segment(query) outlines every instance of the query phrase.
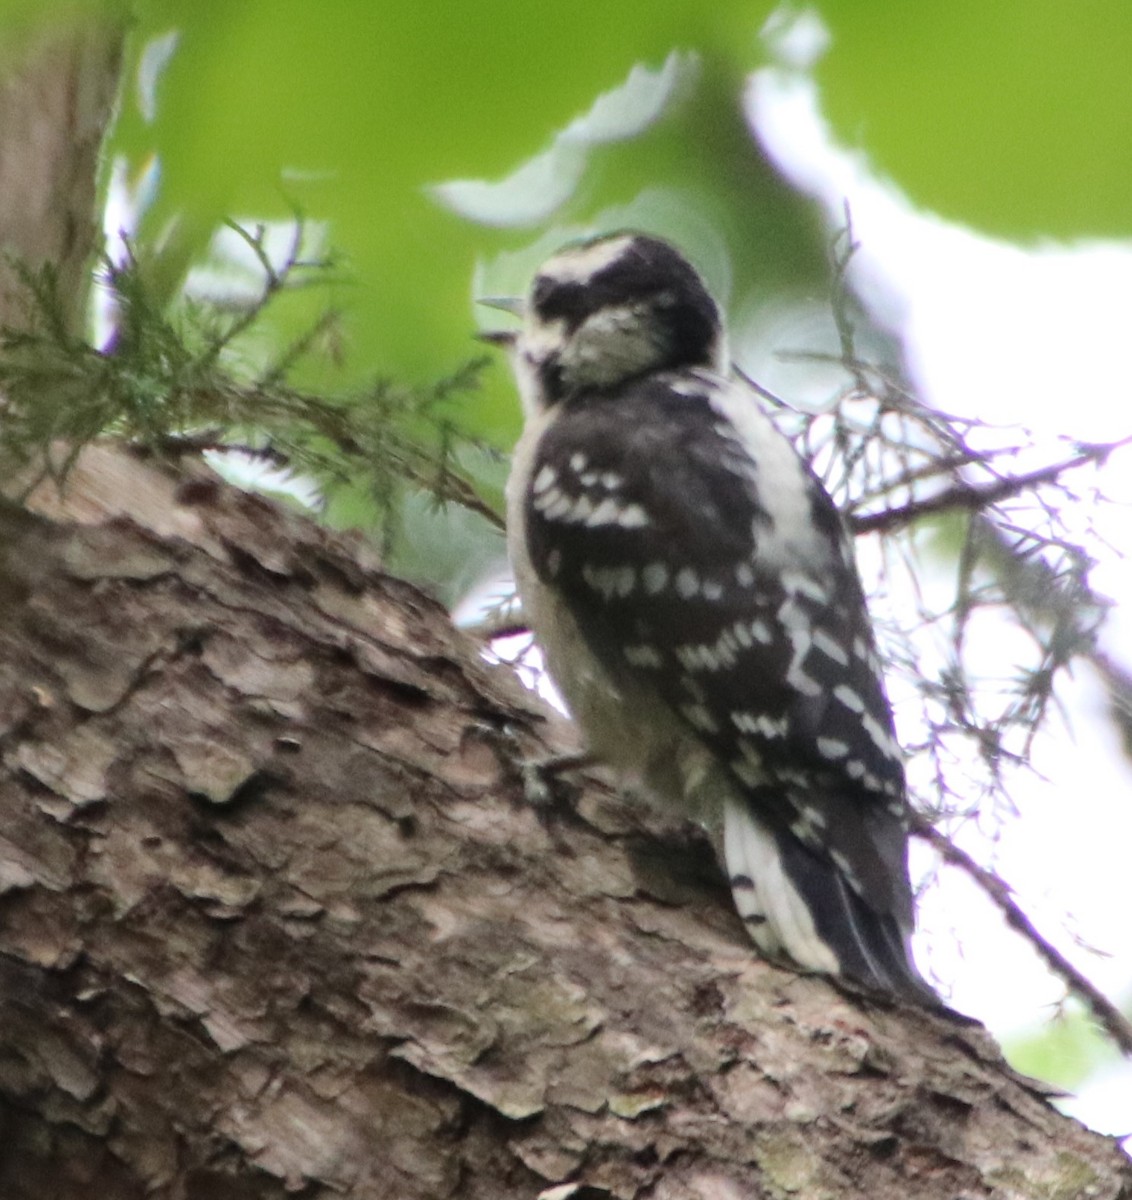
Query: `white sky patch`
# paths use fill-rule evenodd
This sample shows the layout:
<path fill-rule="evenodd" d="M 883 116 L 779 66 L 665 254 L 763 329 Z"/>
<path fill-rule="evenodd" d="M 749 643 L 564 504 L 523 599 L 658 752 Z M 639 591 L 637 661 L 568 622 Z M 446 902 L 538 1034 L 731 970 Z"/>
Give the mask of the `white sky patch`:
<path fill-rule="evenodd" d="M 190 270 L 185 287 L 187 295 L 238 304 L 251 304 L 264 292 L 264 266 L 248 242 L 229 226 L 220 226 L 213 237 L 206 262 Z M 126 159 L 120 156 L 113 160 L 102 224 L 108 256 L 116 265 L 127 262 L 128 245 L 160 184 L 160 163 L 152 154 L 131 178 Z M 237 451 L 205 451 L 205 458 L 222 476 L 238 486 L 288 494 L 314 510 L 322 504 L 322 495 L 314 480 L 273 464 L 269 458 Z M 250 234 L 262 232 L 262 251 L 273 268 L 280 271 L 291 257 L 313 262 L 326 253 L 329 226 L 325 221 L 306 221 L 298 232 L 294 221 L 257 221 L 250 218 L 236 222 Z M 114 294 L 97 273 L 91 295 L 90 320 L 92 342 L 104 349 L 117 332 L 117 314 Z M 169 54 L 175 46 L 175 39 L 169 44 Z M 301 241 L 296 251 L 296 235 Z"/>
<path fill-rule="evenodd" d="M 986 421 L 1014 421 L 1051 435 L 1065 431 L 1066 413 L 1072 413 L 1073 434 L 1085 440 L 1116 438 L 1128 432 L 1130 425 L 1127 298 L 1132 285 L 1132 242 L 1047 243 L 1027 248 L 988 237 L 915 208 L 893 182 L 876 177 L 864 153 L 839 147 L 820 109 L 820 98 L 813 77 L 791 68 L 770 67 L 752 73 L 745 97 L 746 112 L 758 139 L 791 183 L 824 204 L 832 227 L 843 224 L 843 202 L 849 201 L 855 238 L 862 245 L 851 266 L 851 282 L 876 319 L 902 336 L 918 390 L 929 403 L 982 416 Z"/>
<path fill-rule="evenodd" d="M 806 70 L 829 46 L 829 34 L 812 9 L 790 15 L 785 9 L 768 23 L 763 36 L 779 63 L 752 73 L 744 105 L 755 135 L 786 178 L 825 207 L 831 229 L 841 227 L 847 200 L 859 249 L 851 268 L 851 282 L 876 321 L 901 336 L 915 387 L 927 404 L 994 423 L 1024 425 L 1040 440 L 1066 435 L 1085 441 L 1116 440 L 1132 431 L 1127 340 L 1127 298 L 1132 292 L 1132 242 L 1009 244 L 916 209 L 894 182 L 877 177 L 864 153 L 839 146 L 824 116 L 816 84 Z M 1127 930 L 1132 894 L 1127 858 L 1132 839 L 1129 773 L 1096 681 L 1080 669 L 1058 690 L 1072 729 L 1058 722 L 1035 744 L 1033 765 L 1041 775 L 1016 775 L 1010 790 L 1020 816 L 995 829 L 993 847 L 975 821 L 958 838 L 1014 886 L 1019 900 L 1044 934 L 1118 1003 L 1132 992 L 1132 951 Z M 1023 942 L 993 918 L 969 882 L 946 870 L 942 885 L 926 893 L 920 908 L 919 958 L 949 985 L 951 1004 L 984 1020 L 1000 1034 L 1040 1028 L 1063 992 Z M 1093 570 L 1093 584 L 1117 602 L 1101 640 L 1124 664 L 1132 658 L 1132 520 L 1132 450 L 1123 450 L 1086 482 L 1119 503 L 1081 508 L 1116 551 Z M 1114 1069 L 1070 1106 L 1098 1129 L 1125 1135 L 1132 1126 L 1132 1072 Z M 1006 643 L 1004 626 L 979 633 L 996 668 Z M 1110 957 L 1093 956 L 1074 942 L 1075 933 Z M 927 854 L 913 845 L 913 867 Z"/>
<path fill-rule="evenodd" d="M 145 44 L 139 59 L 136 82 L 136 100 L 138 108 L 146 123 L 152 123 L 156 117 L 158 85 L 179 44 L 181 33 L 177 30 L 170 30 L 164 34 L 153 37 Z"/>
<path fill-rule="evenodd" d="M 206 259 L 189 271 L 185 287 L 186 293 L 195 298 L 222 300 L 229 303 L 250 303 L 262 294 L 264 283 L 263 265 L 248 241 L 227 224 L 217 229 L 211 240 Z M 317 262 L 326 254 L 329 241 L 329 227 L 326 221 L 304 221 L 300 233 L 300 241 L 296 251 L 296 225 L 294 220 L 265 221 L 252 218 L 234 218 L 234 223 L 250 235 L 261 233 L 262 252 L 275 270 L 281 270 L 292 256 L 304 262 Z"/>
<path fill-rule="evenodd" d="M 150 155 L 131 177 L 127 160 L 119 154 L 111 163 L 106 204 L 103 214 L 103 232 L 107 256 L 117 265 L 126 262 L 128 242 L 136 232 L 141 215 L 155 199 L 161 176 L 160 163 L 155 155 Z M 104 281 L 104 271 L 97 269 L 90 299 L 90 324 L 92 342 L 101 349 L 105 347 L 115 331 L 116 311 L 114 297 Z"/>

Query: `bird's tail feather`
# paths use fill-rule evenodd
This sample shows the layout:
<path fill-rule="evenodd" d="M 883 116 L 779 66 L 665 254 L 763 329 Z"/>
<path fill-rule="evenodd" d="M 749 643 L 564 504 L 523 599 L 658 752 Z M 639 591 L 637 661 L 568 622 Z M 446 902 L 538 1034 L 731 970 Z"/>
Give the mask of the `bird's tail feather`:
<path fill-rule="evenodd" d="M 742 800 L 728 801 L 725 808 L 724 851 L 736 906 L 759 950 L 772 957 L 783 954 L 804 968 L 851 979 L 860 984 L 924 1005 L 938 1006 L 939 1000 L 914 967 L 906 937 L 894 914 L 875 911 L 856 891 L 836 863 L 817 854 L 788 832 L 769 829 Z"/>

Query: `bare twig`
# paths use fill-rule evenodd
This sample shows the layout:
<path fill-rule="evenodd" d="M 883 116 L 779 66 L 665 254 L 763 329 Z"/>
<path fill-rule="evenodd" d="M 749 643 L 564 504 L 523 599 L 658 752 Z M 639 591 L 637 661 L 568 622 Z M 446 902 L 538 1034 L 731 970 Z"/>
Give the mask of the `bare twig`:
<path fill-rule="evenodd" d="M 865 394 L 869 389 L 866 366 L 857 360 L 855 345 L 855 331 L 850 315 L 848 272 L 853 258 L 861 246 L 853 237 L 850 205 L 847 199 L 843 203 L 844 226 L 835 234 L 830 250 L 831 284 L 831 306 L 838 335 L 842 362 L 851 373 L 857 390 Z"/>
<path fill-rule="evenodd" d="M 1026 939 L 1056 976 L 1086 1004 L 1099 1024 L 1125 1055 L 1132 1057 L 1132 1024 L 1107 997 L 1040 933 L 1015 900 L 1008 885 L 994 873 L 982 866 L 925 818 L 915 814 L 912 832 L 936 851 L 944 861 L 964 872 L 980 889 L 1001 913 L 1008 924 Z"/>
<path fill-rule="evenodd" d="M 923 516 L 955 509 L 980 510 L 1043 485 L 1058 482 L 1065 472 L 1085 465 L 1102 465 L 1114 451 L 1132 443 L 1131 435 L 1111 443 L 1083 444 L 1075 456 L 1033 471 L 1004 477 L 988 485 L 958 484 L 933 496 L 911 501 L 904 505 L 874 513 L 850 516 L 848 520 L 855 534 L 878 531 L 891 532 Z"/>
<path fill-rule="evenodd" d="M 777 409 L 784 409 L 788 407 L 784 401 L 753 378 L 736 363 L 732 363 L 731 368 L 734 374 L 748 386 L 758 395 Z"/>

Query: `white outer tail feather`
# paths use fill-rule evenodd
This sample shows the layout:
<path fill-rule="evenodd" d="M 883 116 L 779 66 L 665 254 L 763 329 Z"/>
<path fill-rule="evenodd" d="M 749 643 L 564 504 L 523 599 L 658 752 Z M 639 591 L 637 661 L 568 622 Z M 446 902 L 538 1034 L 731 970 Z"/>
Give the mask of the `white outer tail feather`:
<path fill-rule="evenodd" d="M 724 805 L 724 853 L 736 907 L 761 951 L 772 957 L 784 953 L 800 967 L 835 975 L 841 974 L 841 965 L 833 952 L 819 937 L 807 905 L 783 871 L 774 835 L 755 815 L 743 799 L 728 797 Z"/>

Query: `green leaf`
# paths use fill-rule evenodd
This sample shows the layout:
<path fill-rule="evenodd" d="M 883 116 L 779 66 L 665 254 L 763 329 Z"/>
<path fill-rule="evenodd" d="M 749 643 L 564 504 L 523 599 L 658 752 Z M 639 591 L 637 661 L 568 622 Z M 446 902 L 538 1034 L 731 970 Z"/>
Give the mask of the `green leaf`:
<path fill-rule="evenodd" d="M 966 0 L 945 4 L 894 5 L 883 0 L 826 0 L 820 7 L 832 31 L 832 46 L 817 72 L 825 108 L 841 141 L 865 151 L 880 174 L 892 177 L 917 205 L 1007 238 L 1126 236 L 1132 228 L 1132 156 L 1128 152 L 1128 131 L 1132 126 L 1132 89 L 1128 84 L 1128 65 L 1132 58 L 1132 6 L 1113 0 L 1081 6 L 1054 0 L 1007 0 L 993 5 Z"/>

